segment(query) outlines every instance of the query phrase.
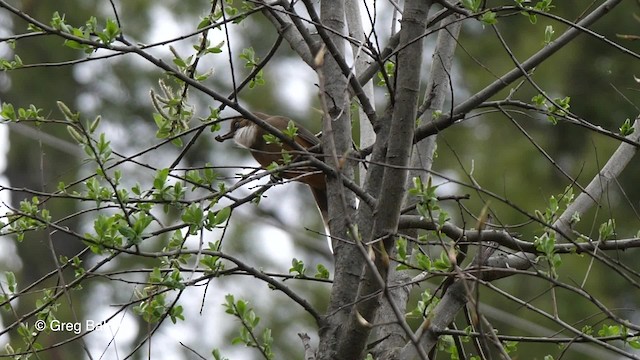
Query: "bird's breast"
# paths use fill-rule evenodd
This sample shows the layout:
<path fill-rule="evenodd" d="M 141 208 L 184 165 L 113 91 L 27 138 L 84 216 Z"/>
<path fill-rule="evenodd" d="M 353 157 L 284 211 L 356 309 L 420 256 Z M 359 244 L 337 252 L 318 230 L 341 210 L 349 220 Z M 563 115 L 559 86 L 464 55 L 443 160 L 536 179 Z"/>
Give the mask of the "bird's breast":
<path fill-rule="evenodd" d="M 239 145 L 246 148 L 251 148 L 255 146 L 258 130 L 256 126 L 246 126 L 237 130 L 234 136 L 234 141 Z"/>

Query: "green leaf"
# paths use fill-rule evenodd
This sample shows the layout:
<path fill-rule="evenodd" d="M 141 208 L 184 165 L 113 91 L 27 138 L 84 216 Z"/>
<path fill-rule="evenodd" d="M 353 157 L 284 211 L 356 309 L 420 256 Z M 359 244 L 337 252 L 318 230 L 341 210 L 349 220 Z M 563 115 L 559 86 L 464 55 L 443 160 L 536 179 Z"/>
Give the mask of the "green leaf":
<path fill-rule="evenodd" d="M 607 222 L 601 224 L 599 228 L 599 236 L 600 240 L 604 241 L 609 239 L 615 235 L 615 221 L 614 219 L 610 219 L 606 221 Z"/>
<path fill-rule="evenodd" d="M 212 24 L 212 20 L 209 16 L 205 16 L 200 22 L 197 27 L 197 30 L 200 30 Z"/>
<path fill-rule="evenodd" d="M 215 360 L 229 360 L 229 359 L 222 356 L 219 350 L 220 349 L 215 349 L 213 350 L 212 351 L 212 355 Z"/>
<path fill-rule="evenodd" d="M 212 54 L 222 53 L 222 48 L 218 46 L 214 47 L 210 47 L 206 49 L 206 53 L 214 53 Z"/>
<path fill-rule="evenodd" d="M 193 235 L 197 233 L 197 231 L 203 227 L 204 221 L 204 213 L 202 209 L 199 204 L 192 203 L 185 211 L 181 218 L 185 223 L 185 224 L 189 225 L 189 233 Z"/>
<path fill-rule="evenodd" d="M 140 213 L 136 219 L 135 220 L 133 228 L 136 233 L 136 234 L 141 235 L 146 228 L 150 225 L 153 219 L 153 218 L 145 213 Z"/>
<path fill-rule="evenodd" d="M 7 283 L 8 291 L 15 294 L 17 282 L 16 284 L 16 278 L 14 273 L 10 271 L 6 271 L 8 272 L 5 272 L 5 276 Z"/>
<path fill-rule="evenodd" d="M 546 103 L 546 99 L 544 95 L 542 94 L 538 94 L 532 98 L 532 102 L 538 107 L 544 107 Z"/>
<path fill-rule="evenodd" d="M 185 320 L 183 313 L 183 307 L 179 305 L 172 307 L 169 313 L 171 320 L 174 324 L 176 323 L 178 319 L 183 320 Z"/>
<path fill-rule="evenodd" d="M 224 306 L 226 310 L 225 312 L 230 314 L 234 314 L 234 306 L 235 300 L 233 295 L 232 294 L 228 294 L 226 295 L 225 296 L 225 303 L 222 305 Z"/>
<path fill-rule="evenodd" d="M 472 11 L 473 12 L 477 12 L 480 8 L 481 3 L 482 5 L 482 0 L 462 0 L 462 5 L 466 8 Z"/>
<path fill-rule="evenodd" d="M 497 24 L 497 16 L 496 12 L 488 11 L 483 13 L 480 17 L 480 21 L 487 25 L 492 25 Z"/>
<path fill-rule="evenodd" d="M 581 332 L 587 335 L 591 335 L 593 334 L 593 330 L 592 326 L 588 325 L 586 325 L 582 327 Z"/>
<path fill-rule="evenodd" d="M 85 139 L 83 137 L 73 126 L 69 125 L 67 127 L 67 131 L 74 140 L 79 144 L 83 144 L 85 143 Z"/>
<path fill-rule="evenodd" d="M 215 219 L 216 224 L 220 224 L 226 221 L 229 217 L 231 213 L 231 207 L 225 207 L 217 212 Z"/>
<path fill-rule="evenodd" d="M 438 224 L 441 229 L 449 219 L 450 219 L 447 212 L 443 211 L 440 211 L 438 215 Z"/>
<path fill-rule="evenodd" d="M 546 45 L 552 42 L 553 38 L 553 36 L 555 33 L 553 26 L 549 25 L 545 27 L 545 34 L 544 41 L 545 45 Z"/>
<path fill-rule="evenodd" d="M 120 30 L 116 21 L 112 19 L 107 19 L 105 30 L 105 32 L 108 36 L 110 41 L 112 41 L 120 34 Z"/>
<path fill-rule="evenodd" d="M 306 269 L 303 261 L 293 258 L 292 261 L 292 266 L 289 270 L 289 273 L 293 273 L 297 276 L 304 276 L 306 271 Z"/>
<path fill-rule="evenodd" d="M 91 33 L 96 32 L 97 28 L 97 19 L 95 16 L 91 16 L 87 21 L 85 24 L 85 28 L 87 32 Z"/>
<path fill-rule="evenodd" d="M 201 264 L 205 266 L 210 270 L 213 272 L 221 270 L 223 267 L 222 263 L 220 261 L 220 257 L 216 256 L 205 255 L 200 261 Z"/>
<path fill-rule="evenodd" d="M 218 176 L 218 175 L 213 169 L 211 163 L 206 163 L 208 164 L 205 164 L 204 174 L 204 178 L 207 184 L 211 185 L 217 180 Z"/>
<path fill-rule="evenodd" d="M 280 144 L 282 143 L 280 139 L 274 135 L 272 134 L 265 134 L 264 133 L 263 138 L 267 144 Z"/>
<path fill-rule="evenodd" d="M 551 5 L 552 1 L 553 0 L 541 0 L 543 1 L 538 1 L 535 6 L 534 9 L 544 12 L 548 12 L 555 6 Z"/>
<path fill-rule="evenodd" d="M 320 279 L 329 279 L 330 275 L 330 273 L 328 269 L 322 264 L 318 264 L 316 267 L 316 271 L 317 271 L 314 277 Z"/>
<path fill-rule="evenodd" d="M 619 129 L 621 135 L 623 136 L 627 136 L 633 134 L 635 130 L 632 125 L 630 119 L 627 118 Z"/>
<path fill-rule="evenodd" d="M 291 120 L 288 121 L 287 127 L 283 132 L 285 135 L 292 139 L 297 135 L 298 131 L 298 129 L 294 122 Z"/>
<path fill-rule="evenodd" d="M 89 128 L 89 133 L 94 133 L 97 128 L 98 127 L 100 123 L 101 117 L 99 114 L 90 125 Z"/>
<path fill-rule="evenodd" d="M 407 260 L 407 241 L 404 237 L 400 237 L 396 243 L 396 247 L 398 259 L 402 261 L 402 262 L 406 262 Z"/>
<path fill-rule="evenodd" d="M 0 115 L 4 118 L 12 121 L 16 121 L 17 119 L 16 113 L 14 108 L 12 104 L 6 103 L 2 103 L 2 109 Z"/>
<path fill-rule="evenodd" d="M 210 229 L 223 223 L 228 219 L 231 213 L 231 209 L 230 207 L 226 207 L 221 209 L 216 212 L 210 210 L 207 216 L 208 223 L 207 224 L 207 229 Z"/>
<path fill-rule="evenodd" d="M 526 15 L 528 15 L 530 23 L 532 24 L 536 24 L 537 22 L 537 15 L 532 13 L 526 13 Z"/>
<path fill-rule="evenodd" d="M 13 64 L 12 64 L 14 68 L 18 68 L 23 66 L 23 64 L 22 60 L 19 55 L 15 54 Z"/>
<path fill-rule="evenodd" d="M 202 184 L 202 178 L 200 174 L 200 171 L 196 170 L 190 170 L 185 174 L 185 178 L 190 182 L 197 184 Z"/>
<path fill-rule="evenodd" d="M 612 336 L 616 336 L 620 334 L 621 330 L 620 326 L 616 325 L 609 325 L 603 324 L 601 329 L 598 331 L 598 335 L 601 336 L 605 337 Z"/>
<path fill-rule="evenodd" d="M 449 270 L 451 266 L 451 263 L 446 251 L 443 250 L 440 254 L 439 258 L 434 262 L 434 266 L 436 270 L 444 271 Z"/>
<path fill-rule="evenodd" d="M 164 189 L 170 170 L 169 168 L 163 168 L 165 169 L 158 170 L 158 171 L 155 178 L 153 182 L 153 187 L 156 189 L 160 190 Z"/>
<path fill-rule="evenodd" d="M 281 152 L 282 158 L 282 163 L 286 165 L 291 163 L 293 159 L 293 155 L 287 151 L 283 149 Z"/>
<path fill-rule="evenodd" d="M 429 256 L 423 253 L 417 253 L 416 256 L 416 261 L 419 269 L 428 271 L 432 270 L 432 262 Z"/>
<path fill-rule="evenodd" d="M 266 167 L 266 170 L 273 172 L 274 171 L 279 167 L 279 165 L 278 163 L 274 161 Z"/>
<path fill-rule="evenodd" d="M 63 45 L 72 49 L 81 50 L 82 50 L 86 49 L 87 45 L 82 44 L 74 40 L 65 40 L 63 44 Z"/>
<path fill-rule="evenodd" d="M 181 68 L 186 68 L 187 66 L 186 62 L 182 58 L 178 57 L 174 57 L 172 61 L 173 61 L 174 64 Z"/>
<path fill-rule="evenodd" d="M 139 243 L 136 232 L 130 227 L 128 226 L 121 226 L 118 228 L 118 232 L 128 239 L 130 244 L 137 244 Z"/>
<path fill-rule="evenodd" d="M 581 221 L 580 214 L 580 213 L 576 211 L 572 214 L 570 222 L 572 224 L 576 224 Z"/>
<path fill-rule="evenodd" d="M 518 345 L 519 343 L 516 341 L 504 341 L 503 344 L 503 346 L 507 354 L 517 351 Z"/>
<path fill-rule="evenodd" d="M 547 255 L 553 254 L 555 250 L 555 236 L 550 236 L 548 232 L 539 237 L 534 237 L 534 244 L 537 250 Z"/>
<path fill-rule="evenodd" d="M 247 304 L 246 302 L 242 300 L 238 300 L 235 306 L 237 314 L 242 318 L 246 314 L 247 308 Z"/>
<path fill-rule="evenodd" d="M 61 101 L 57 101 L 56 103 L 59 109 L 66 119 L 67 120 L 71 122 L 77 122 L 79 119 L 79 113 L 73 113 L 65 103 Z"/>

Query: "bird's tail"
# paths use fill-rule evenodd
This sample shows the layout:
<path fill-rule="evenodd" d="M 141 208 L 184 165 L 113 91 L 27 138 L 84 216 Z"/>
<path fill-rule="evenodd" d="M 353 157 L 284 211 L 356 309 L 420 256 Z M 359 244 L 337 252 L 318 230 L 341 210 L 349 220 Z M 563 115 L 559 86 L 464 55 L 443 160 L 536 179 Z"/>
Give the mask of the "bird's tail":
<path fill-rule="evenodd" d="M 329 230 L 329 225 L 328 220 L 329 222 L 328 211 L 328 203 L 326 187 L 318 188 L 309 186 L 316 202 L 317 207 L 321 214 L 323 221 L 330 248 L 333 251 L 332 243 Z"/>

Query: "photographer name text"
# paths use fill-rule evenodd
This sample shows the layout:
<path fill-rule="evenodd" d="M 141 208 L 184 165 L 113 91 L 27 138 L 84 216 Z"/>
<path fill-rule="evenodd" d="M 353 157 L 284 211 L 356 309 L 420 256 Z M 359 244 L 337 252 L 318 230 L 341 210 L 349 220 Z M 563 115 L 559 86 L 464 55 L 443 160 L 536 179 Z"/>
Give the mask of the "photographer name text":
<path fill-rule="evenodd" d="M 44 320 L 37 320 L 35 323 L 35 329 L 38 331 L 42 331 L 48 328 L 53 332 L 68 332 L 73 333 L 77 335 L 82 333 L 84 329 L 85 332 L 98 331 L 102 330 L 106 325 L 92 320 L 86 320 L 82 322 L 65 322 L 55 319 L 48 322 Z"/>

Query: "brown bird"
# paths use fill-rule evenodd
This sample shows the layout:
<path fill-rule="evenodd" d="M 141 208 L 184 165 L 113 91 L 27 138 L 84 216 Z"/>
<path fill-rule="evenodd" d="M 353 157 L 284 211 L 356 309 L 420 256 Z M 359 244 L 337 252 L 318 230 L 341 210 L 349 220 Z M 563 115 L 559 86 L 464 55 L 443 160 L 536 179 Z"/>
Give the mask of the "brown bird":
<path fill-rule="evenodd" d="M 269 133 L 251 121 L 241 116 L 232 118 L 230 130 L 227 134 L 216 136 L 216 140 L 220 142 L 233 138 L 237 144 L 249 150 L 257 162 L 265 169 L 274 162 L 283 165 L 283 150 L 292 152 L 296 151 L 286 143 L 275 142 L 267 143 L 263 136 Z M 307 184 L 311 190 L 326 227 L 328 228 L 328 210 L 326 184 L 326 176 L 316 168 L 303 167 L 279 172 L 280 176 Z M 312 132 L 296 123 L 297 132 L 293 140 L 304 148 L 309 149 L 321 143 L 320 141 Z M 273 116 L 258 112 L 253 112 L 255 116 L 281 131 L 287 129 L 290 119 L 280 116 Z"/>

